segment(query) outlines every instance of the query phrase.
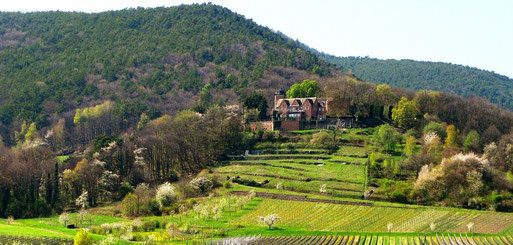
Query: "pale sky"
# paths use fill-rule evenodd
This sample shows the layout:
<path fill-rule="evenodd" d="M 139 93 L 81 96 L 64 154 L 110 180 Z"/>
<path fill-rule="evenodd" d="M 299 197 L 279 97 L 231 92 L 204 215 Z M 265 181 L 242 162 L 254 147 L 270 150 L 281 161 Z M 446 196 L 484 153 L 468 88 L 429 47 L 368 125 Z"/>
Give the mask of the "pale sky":
<path fill-rule="evenodd" d="M 465 65 L 496 72 L 513 78 L 513 0 L 359 0 L 219 0 L 212 3 L 224 6 L 253 20 L 257 23 L 281 32 L 318 50 L 338 56 L 367 56 L 383 59 L 409 59 L 429 61 L 439 61 Z M 142 6 L 146 7 L 169 6 L 204 1 L 141 0 L 0 0 L 0 11 L 46 11 L 50 10 L 96 12 Z"/>

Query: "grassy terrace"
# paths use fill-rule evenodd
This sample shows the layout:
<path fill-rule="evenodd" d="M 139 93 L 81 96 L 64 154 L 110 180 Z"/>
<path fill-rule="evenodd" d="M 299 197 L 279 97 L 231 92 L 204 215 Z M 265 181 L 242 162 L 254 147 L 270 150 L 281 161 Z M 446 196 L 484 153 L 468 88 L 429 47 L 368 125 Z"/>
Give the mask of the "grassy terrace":
<path fill-rule="evenodd" d="M 243 224 L 247 226 L 258 225 L 256 217 L 271 213 L 275 213 L 281 217 L 280 229 L 331 231 L 364 232 L 386 232 L 390 222 L 393 226 L 392 231 L 403 233 L 407 232 L 420 233 L 431 232 L 430 224 L 435 223 L 435 232 L 444 232 L 459 233 L 468 231 L 467 223 L 475 223 L 473 232 L 490 234 L 501 233 L 508 233 L 512 230 L 513 214 L 453 209 L 434 209 L 427 207 L 399 206 L 394 208 L 390 207 L 350 205 L 312 202 L 306 202 L 282 200 L 262 199 L 255 209 L 232 221 L 235 224 Z"/>

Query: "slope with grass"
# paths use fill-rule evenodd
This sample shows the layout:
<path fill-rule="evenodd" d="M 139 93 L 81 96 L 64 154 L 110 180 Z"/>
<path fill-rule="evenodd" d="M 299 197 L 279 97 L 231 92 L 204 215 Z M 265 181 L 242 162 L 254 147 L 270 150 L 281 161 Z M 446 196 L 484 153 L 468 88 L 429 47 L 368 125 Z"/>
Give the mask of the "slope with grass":
<path fill-rule="evenodd" d="M 337 150 L 320 148 L 308 143 L 313 134 L 321 131 L 306 130 L 293 132 L 288 136 L 284 136 L 285 142 L 280 144 L 280 147 L 271 149 L 267 148 L 260 149 L 264 154 L 236 156 L 225 166 L 219 167 L 214 170 L 223 179 L 234 179 L 235 182 L 253 186 L 259 186 L 270 189 L 279 188 L 304 193 L 313 193 L 342 197 L 361 198 L 365 189 L 365 164 L 367 160 L 367 155 L 364 147 L 356 144 L 368 136 L 361 136 L 356 139 L 348 140 L 346 135 L 341 134 L 336 137 L 345 143 Z M 321 193 L 320 188 L 326 184 L 326 190 Z M 353 130 L 354 133 L 361 130 Z"/>
<path fill-rule="evenodd" d="M 354 232 L 388 232 L 388 224 L 392 225 L 391 231 L 403 233 L 448 232 L 455 233 L 468 232 L 467 224 L 474 223 L 472 232 L 489 234 L 510 233 L 513 225 L 513 214 L 491 212 L 454 209 L 408 206 L 384 207 L 374 203 L 370 205 L 355 204 L 351 205 L 326 203 L 268 199 L 263 199 L 254 210 L 230 222 L 248 226 L 258 226 L 258 217 L 271 213 L 274 213 L 281 217 L 279 224 L 280 229 L 293 230 L 337 231 Z M 430 225 L 435 224 L 432 231 Z"/>

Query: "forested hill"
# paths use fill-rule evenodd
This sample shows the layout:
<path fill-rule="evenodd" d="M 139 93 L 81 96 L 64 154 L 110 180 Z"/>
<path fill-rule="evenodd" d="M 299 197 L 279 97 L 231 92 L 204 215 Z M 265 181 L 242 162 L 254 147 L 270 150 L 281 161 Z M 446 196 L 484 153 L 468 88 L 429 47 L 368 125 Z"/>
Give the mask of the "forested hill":
<path fill-rule="evenodd" d="M 277 87 L 285 87 L 307 78 L 317 79 L 330 74 L 332 68 L 311 53 L 301 48 L 295 43 L 225 8 L 209 4 L 146 9 L 141 8 L 92 14 L 59 12 L 11 13 L 0 13 L 0 128 L 5 136 L 13 123 L 19 126 L 22 121 L 37 122 L 38 128 L 53 124 L 57 118 L 67 115 L 71 117 L 75 109 L 98 104 L 107 99 L 115 102 L 115 112 L 122 117 L 133 115 L 137 117 L 144 111 L 171 113 L 196 105 L 199 100 L 199 92 L 205 85 L 206 99 L 215 104 L 227 104 L 236 100 L 238 96 L 256 88 L 269 93 Z"/>
<path fill-rule="evenodd" d="M 443 91 L 452 93 L 467 97 L 477 95 L 488 99 L 493 103 L 513 111 L 513 79 L 491 72 L 471 67 L 438 62 L 428 62 L 408 60 L 383 60 L 365 57 L 337 57 L 325 54 L 318 53 L 319 57 L 332 64 L 339 66 L 345 71 L 351 70 L 353 74 L 361 79 L 377 83 L 386 83 L 392 86 L 408 89 L 412 89 L 416 91 L 424 89 Z"/>

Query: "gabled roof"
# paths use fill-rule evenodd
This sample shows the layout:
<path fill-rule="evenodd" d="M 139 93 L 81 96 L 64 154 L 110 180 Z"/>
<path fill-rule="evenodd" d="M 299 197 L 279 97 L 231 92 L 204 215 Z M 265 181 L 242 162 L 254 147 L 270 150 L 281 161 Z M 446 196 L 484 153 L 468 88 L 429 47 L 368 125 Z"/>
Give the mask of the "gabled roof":
<path fill-rule="evenodd" d="M 302 104 L 301 99 L 295 98 L 290 100 L 292 100 L 291 106 L 292 105 L 296 105 L 301 106 Z"/>

